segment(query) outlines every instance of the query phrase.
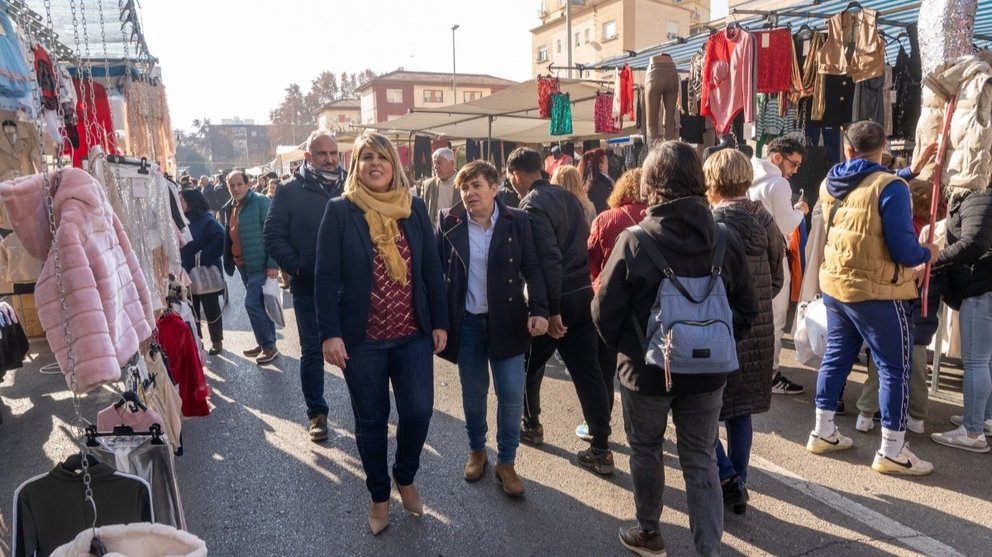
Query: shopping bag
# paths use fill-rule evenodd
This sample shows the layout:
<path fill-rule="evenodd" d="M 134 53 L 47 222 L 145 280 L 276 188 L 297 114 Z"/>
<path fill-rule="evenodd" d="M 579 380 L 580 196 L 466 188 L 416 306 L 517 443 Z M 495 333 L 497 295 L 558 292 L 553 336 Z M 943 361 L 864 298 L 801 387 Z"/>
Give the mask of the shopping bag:
<path fill-rule="evenodd" d="M 811 344 L 806 320 L 806 316 L 809 311 L 810 305 L 814 302 L 820 303 L 818 298 L 810 302 L 803 302 L 798 305 L 796 316 L 796 325 L 793 338 L 797 363 L 817 369 L 820 363 L 820 359 L 813 349 Z"/>
<path fill-rule="evenodd" d="M 281 300 L 282 296 L 281 289 L 277 278 L 267 278 L 262 290 L 265 309 L 268 316 L 273 322 L 277 328 L 283 328 L 285 324 Z"/>
<path fill-rule="evenodd" d="M 825 352 L 827 344 L 827 311 L 822 298 L 817 298 L 807 304 L 803 316 L 803 322 L 805 326 L 808 342 L 812 356 L 803 364 L 813 367 L 818 367 Z"/>

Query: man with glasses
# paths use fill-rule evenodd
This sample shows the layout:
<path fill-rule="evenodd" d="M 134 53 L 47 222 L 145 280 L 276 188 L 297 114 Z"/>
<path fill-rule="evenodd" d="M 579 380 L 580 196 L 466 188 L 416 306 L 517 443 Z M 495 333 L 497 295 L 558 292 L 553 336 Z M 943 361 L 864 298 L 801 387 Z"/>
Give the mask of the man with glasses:
<path fill-rule="evenodd" d="M 767 145 L 768 156 L 764 159 L 754 158 L 752 162 L 754 178 L 747 195 L 751 200 L 760 201 L 773 218 L 785 238 L 785 245 L 788 245 L 788 238 L 798 226 L 809 210 L 807 203 L 801 198 L 797 204 L 792 204 L 792 190 L 788 179 L 797 172 L 807 151 L 798 136 L 787 135 L 776 138 Z M 778 371 L 782 337 L 786 323 L 791 293 L 791 281 L 787 253 L 783 254 L 784 284 L 773 300 L 774 328 L 775 326 L 773 367 L 775 371 L 773 379 L 772 392 L 776 394 L 797 395 L 804 392 L 804 387 L 790 381 Z"/>

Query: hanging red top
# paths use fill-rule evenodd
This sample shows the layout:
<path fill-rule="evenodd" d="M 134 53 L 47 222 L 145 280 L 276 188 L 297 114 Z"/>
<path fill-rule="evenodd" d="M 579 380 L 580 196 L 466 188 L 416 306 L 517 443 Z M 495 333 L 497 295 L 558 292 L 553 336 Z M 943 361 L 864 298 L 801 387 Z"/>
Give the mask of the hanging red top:
<path fill-rule="evenodd" d="M 791 33 L 788 29 L 783 28 L 764 31 L 758 31 L 754 33 L 755 40 L 757 76 L 757 93 L 769 93 L 788 92 L 791 87 L 793 52 L 794 45 Z"/>
<path fill-rule="evenodd" d="M 720 30 L 708 39 L 705 48 L 700 115 L 711 117 L 717 134 L 726 134 L 738 114 L 743 110 L 746 122 L 754 122 L 755 105 L 754 54 L 754 36 L 739 28 Z"/>
<path fill-rule="evenodd" d="M 182 401 L 182 413 L 183 417 L 208 416 L 210 411 L 207 402 L 209 391 L 204 375 L 198 349 L 190 328 L 180 316 L 174 312 L 170 312 L 157 319 L 158 340 L 167 359 L 171 373 L 178 387 Z"/>
<path fill-rule="evenodd" d="M 635 120 L 635 108 L 634 93 L 633 72 L 628 63 L 623 68 L 617 71 L 615 83 L 613 116 L 618 119 L 622 127 L 622 118 L 626 116 L 631 120 Z"/>
<path fill-rule="evenodd" d="M 114 129 L 108 97 L 104 86 L 89 80 L 82 81 L 73 78 L 73 83 L 77 97 L 77 123 L 75 127 L 67 129 L 67 139 L 64 146 L 64 153 L 72 155 L 72 165 L 78 168 L 82 167 L 82 161 L 88 156 L 90 147 L 90 140 L 97 145 L 102 145 L 106 153 L 111 154 L 117 153 Z M 93 103 L 90 102 L 90 87 L 92 83 Z M 89 137 L 87 133 L 87 123 L 89 127 Z"/>

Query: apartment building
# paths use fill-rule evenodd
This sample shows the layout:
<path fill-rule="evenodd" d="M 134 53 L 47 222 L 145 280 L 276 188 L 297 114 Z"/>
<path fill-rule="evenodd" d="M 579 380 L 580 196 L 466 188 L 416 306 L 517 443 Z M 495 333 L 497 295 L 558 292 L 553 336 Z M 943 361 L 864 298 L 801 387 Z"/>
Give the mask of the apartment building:
<path fill-rule="evenodd" d="M 366 124 L 383 122 L 404 115 L 414 108 L 436 108 L 476 100 L 495 92 L 517 84 L 517 82 L 483 74 L 456 74 L 453 81 L 453 73 L 422 72 L 399 69 L 374 78 L 355 89 L 360 98 L 360 114 L 361 122 Z"/>
<path fill-rule="evenodd" d="M 532 75 L 547 73 L 549 64 L 565 67 L 568 63 L 568 45 L 572 45 L 572 63 L 589 65 L 601 60 L 621 55 L 626 50 L 640 50 L 675 38 L 688 36 L 694 27 L 706 23 L 710 17 L 710 0 L 571 0 L 571 35 L 567 32 L 566 13 L 566 0 L 538 0 L 539 25 L 531 30 L 533 48 Z"/>

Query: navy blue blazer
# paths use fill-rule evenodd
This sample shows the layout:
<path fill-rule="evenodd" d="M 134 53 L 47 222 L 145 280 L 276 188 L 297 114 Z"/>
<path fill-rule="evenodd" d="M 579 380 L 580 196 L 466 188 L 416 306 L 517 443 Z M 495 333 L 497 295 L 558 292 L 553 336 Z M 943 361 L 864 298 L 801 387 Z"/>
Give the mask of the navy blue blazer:
<path fill-rule="evenodd" d="M 487 258 L 488 336 L 489 356 L 494 359 L 505 359 L 524 353 L 532 340 L 527 328 L 528 316 L 549 317 L 549 312 L 544 277 L 534 242 L 528 215 L 525 211 L 508 207 L 497 197 L 496 201 L 499 212 L 494 228 Z M 460 201 L 450 209 L 441 211 L 438 230 L 438 246 L 447 282 L 450 329 L 446 349 L 439 354 L 442 358 L 457 363 L 460 338 L 460 327 L 465 315 L 465 304 L 468 287 L 469 241 L 466 209 Z M 526 280 L 528 297 L 525 301 L 523 287 Z"/>
<path fill-rule="evenodd" d="M 318 231 L 314 287 L 317 320 L 321 341 L 335 337 L 342 337 L 346 346 L 358 345 L 366 339 L 370 298 L 373 285 L 372 273 L 373 259 L 376 255 L 362 209 L 341 196 L 328 202 Z M 448 316 L 443 273 L 432 226 L 422 199 L 414 197 L 410 217 L 399 221 L 411 251 L 414 316 L 422 332 L 428 335 L 435 329 L 448 329 Z"/>

